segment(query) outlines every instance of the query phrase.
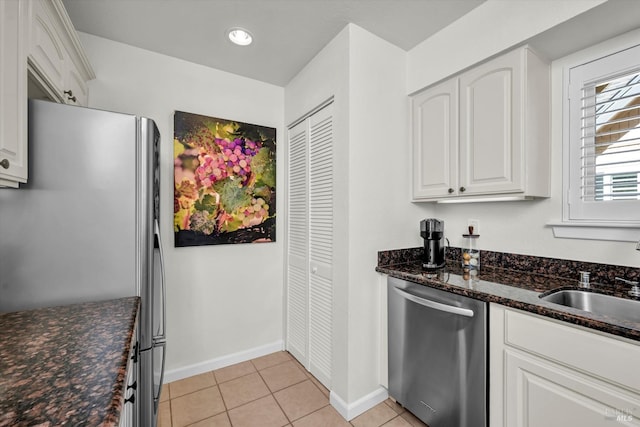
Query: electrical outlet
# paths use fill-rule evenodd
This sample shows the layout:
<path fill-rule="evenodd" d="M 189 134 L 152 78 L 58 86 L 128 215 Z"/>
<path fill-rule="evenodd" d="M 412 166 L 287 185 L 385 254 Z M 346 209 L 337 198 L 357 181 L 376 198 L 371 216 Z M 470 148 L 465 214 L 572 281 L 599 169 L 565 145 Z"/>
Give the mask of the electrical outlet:
<path fill-rule="evenodd" d="M 468 226 L 473 226 L 473 234 L 479 235 L 480 234 L 479 227 L 479 220 L 475 219 L 468 219 L 467 222 Z"/>

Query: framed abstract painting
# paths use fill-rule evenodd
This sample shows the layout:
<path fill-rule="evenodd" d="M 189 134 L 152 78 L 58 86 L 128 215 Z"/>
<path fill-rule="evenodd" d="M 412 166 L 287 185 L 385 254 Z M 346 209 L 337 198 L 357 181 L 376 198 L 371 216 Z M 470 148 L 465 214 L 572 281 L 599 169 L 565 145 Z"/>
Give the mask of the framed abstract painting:
<path fill-rule="evenodd" d="M 241 243 L 272 242 L 276 240 L 276 129 L 248 123 L 176 111 L 174 115 L 174 230 L 176 247 Z"/>

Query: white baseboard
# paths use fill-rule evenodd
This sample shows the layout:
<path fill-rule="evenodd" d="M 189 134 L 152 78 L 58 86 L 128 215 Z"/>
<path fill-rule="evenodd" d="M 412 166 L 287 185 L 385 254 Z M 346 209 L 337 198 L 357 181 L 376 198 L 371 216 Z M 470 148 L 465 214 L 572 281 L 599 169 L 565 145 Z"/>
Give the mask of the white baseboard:
<path fill-rule="evenodd" d="M 276 352 L 284 350 L 284 343 L 282 339 L 273 343 L 264 345 L 228 355 L 223 356 L 180 368 L 165 371 L 164 382 L 168 383 L 189 377 L 249 360 Z"/>
<path fill-rule="evenodd" d="M 333 391 L 330 392 L 330 403 L 338 412 L 342 417 L 349 421 L 380 403 L 385 401 L 388 397 L 388 392 L 384 387 L 379 387 L 378 389 L 364 396 L 351 404 L 347 404 L 344 400 Z"/>

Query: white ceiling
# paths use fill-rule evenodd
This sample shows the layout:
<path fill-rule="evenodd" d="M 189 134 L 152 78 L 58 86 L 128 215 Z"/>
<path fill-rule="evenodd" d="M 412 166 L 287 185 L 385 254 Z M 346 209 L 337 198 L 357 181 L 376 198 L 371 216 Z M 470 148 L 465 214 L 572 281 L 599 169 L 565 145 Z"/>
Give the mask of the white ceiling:
<path fill-rule="evenodd" d="M 62 0 L 77 30 L 142 48 L 284 87 L 349 21 L 405 50 L 409 50 L 433 34 L 481 4 L 485 0 Z M 247 47 L 236 47 L 226 39 L 227 29 L 237 26 L 248 29 L 254 36 L 254 43 Z"/>

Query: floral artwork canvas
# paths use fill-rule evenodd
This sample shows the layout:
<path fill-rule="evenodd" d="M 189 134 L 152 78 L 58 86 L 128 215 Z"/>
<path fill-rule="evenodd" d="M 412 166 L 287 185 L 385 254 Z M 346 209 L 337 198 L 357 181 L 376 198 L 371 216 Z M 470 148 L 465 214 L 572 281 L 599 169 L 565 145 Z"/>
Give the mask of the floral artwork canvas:
<path fill-rule="evenodd" d="M 174 230 L 176 247 L 238 243 L 274 242 L 276 237 L 276 129 L 264 126 L 176 111 L 174 115 Z"/>

